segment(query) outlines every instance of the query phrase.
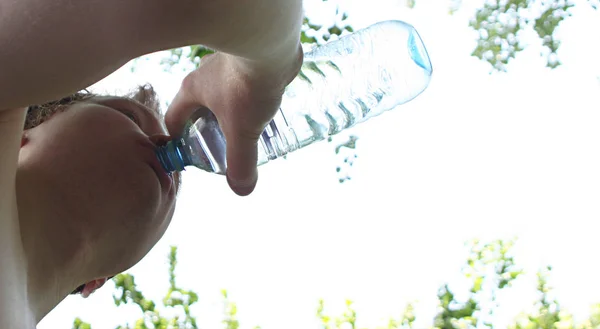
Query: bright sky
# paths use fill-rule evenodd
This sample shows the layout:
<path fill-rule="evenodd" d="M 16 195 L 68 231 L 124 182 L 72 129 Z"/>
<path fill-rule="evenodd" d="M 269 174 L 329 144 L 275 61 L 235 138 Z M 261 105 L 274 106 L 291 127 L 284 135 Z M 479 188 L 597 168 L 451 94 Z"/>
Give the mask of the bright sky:
<path fill-rule="evenodd" d="M 437 289 L 444 281 L 456 282 L 466 254 L 463 242 L 474 237 L 485 239 L 519 237 L 516 260 L 528 270 L 529 285 L 518 286 L 508 308 L 499 311 L 499 328 L 534 301 L 534 271 L 546 263 L 554 266 L 552 283 L 561 302 L 571 311 L 584 317 L 591 303 L 600 302 L 600 264 L 596 260 L 600 244 L 596 222 L 600 217 L 600 65 L 597 59 L 600 54 L 600 14 L 582 5 L 575 8 L 573 17 L 561 26 L 562 45 L 559 55 L 565 65 L 552 71 L 545 67 L 536 41 L 509 66 L 509 73 L 489 75 L 489 66 L 469 55 L 473 46 L 473 32 L 467 27 L 468 9 L 451 18 L 438 0 L 420 0 L 414 11 L 398 6 L 403 0 L 346 0 L 356 30 L 385 19 L 400 19 L 415 25 L 427 47 L 434 67 L 433 79 L 428 89 L 415 100 L 350 130 L 360 137 L 351 181 L 339 185 L 334 167 L 342 161 L 334 156 L 332 143 L 316 144 L 262 167 L 256 192 L 242 199 L 230 192 L 223 177 L 191 169 L 184 173 L 184 183 L 174 221 L 159 244 L 131 270 L 144 294 L 160 302 L 167 288 L 167 256 L 170 244 L 179 246 L 178 283 L 199 293 L 200 301 L 194 310 L 201 328 L 219 328 L 222 317 L 220 290 L 226 288 L 237 305 L 242 328 L 317 328 L 314 317 L 318 299 L 323 297 L 332 312 L 343 308 L 345 298 L 355 300 L 360 327 L 386 325 L 388 317 L 400 315 L 407 301 L 418 299 L 417 311 L 424 325 L 431 325 Z M 112 282 L 89 298 L 69 297 L 38 325 L 40 329 L 69 328 L 77 315 L 97 329 L 113 328 L 141 315 L 130 308 L 114 307 Z M 100 83 L 99 88 L 126 90 L 139 82 L 151 82 L 165 100 L 173 97 L 184 75 L 164 73 L 156 64 L 158 55 L 140 62 L 135 76 L 127 66 Z M 306 2 L 309 15 L 313 9 L 314 0 Z"/>

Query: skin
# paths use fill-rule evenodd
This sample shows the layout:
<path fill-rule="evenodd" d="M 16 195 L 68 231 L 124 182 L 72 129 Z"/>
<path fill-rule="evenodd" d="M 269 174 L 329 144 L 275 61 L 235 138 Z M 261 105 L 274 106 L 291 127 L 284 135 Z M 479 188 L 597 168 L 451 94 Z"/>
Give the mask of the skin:
<path fill-rule="evenodd" d="M 25 133 L 21 143 L 16 180 L 24 251 L 27 256 L 30 287 L 29 295 L 47 296 L 33 305 L 37 322 L 62 298 L 83 282 L 95 282 L 126 270 L 139 261 L 164 233 L 171 219 L 175 204 L 175 181 L 161 171 L 154 152 L 155 142 L 167 133 L 152 111 L 131 101 L 117 98 L 100 98 L 75 105 Z M 126 252 L 121 247 L 128 245 Z M 105 130 L 110 126 L 110 134 Z"/>
<path fill-rule="evenodd" d="M 302 20 L 302 0 L 192 0 L 186 1 L 154 0 L 55 0 L 0 0 L 0 152 L 0 324 L 0 328 L 32 328 L 68 294 L 84 282 L 88 293 L 101 286 L 106 278 L 128 269 L 144 257 L 165 232 L 173 214 L 176 188 L 172 180 L 157 171 L 153 147 L 180 133 L 183 124 L 198 107 L 208 107 L 217 117 L 228 143 L 228 164 L 227 181 L 234 193 L 249 195 L 257 183 L 256 160 L 258 135 L 277 110 L 284 88 L 298 73 L 303 58 L 299 39 Z M 133 58 L 153 52 L 193 44 L 203 44 L 218 51 L 183 81 L 179 92 L 166 113 L 166 124 L 139 107 L 114 99 L 99 99 L 74 105 L 33 129 L 22 131 L 27 106 L 61 98 L 91 85 L 110 74 Z"/>

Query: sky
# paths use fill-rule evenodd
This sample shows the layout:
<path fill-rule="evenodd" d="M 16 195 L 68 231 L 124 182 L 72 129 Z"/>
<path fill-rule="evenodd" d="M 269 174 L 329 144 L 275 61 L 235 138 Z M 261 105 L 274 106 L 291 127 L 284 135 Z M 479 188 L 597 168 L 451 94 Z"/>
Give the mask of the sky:
<path fill-rule="evenodd" d="M 420 0 L 413 11 L 402 7 L 403 0 L 345 0 L 345 6 L 355 30 L 386 19 L 401 19 L 415 26 L 426 45 L 434 68 L 433 78 L 427 90 L 416 99 L 336 136 L 337 142 L 352 134 L 359 136 L 351 180 L 340 185 L 334 169 L 342 160 L 333 154 L 334 143 L 318 143 L 260 167 L 258 187 L 251 196 L 240 198 L 230 191 L 223 177 L 193 169 L 187 170 L 172 225 L 151 252 L 129 271 L 147 297 L 160 301 L 168 288 L 167 257 L 171 244 L 179 247 L 177 279 L 180 286 L 196 291 L 201 299 L 194 309 L 200 328 L 218 328 L 222 317 L 221 289 L 227 289 L 232 300 L 237 303 L 241 328 L 317 328 L 315 311 L 320 297 L 333 315 L 343 308 L 345 299 L 354 300 L 360 327 L 385 326 L 389 317 L 400 315 L 406 303 L 418 299 L 417 314 L 421 326 L 429 326 L 434 315 L 437 289 L 446 281 L 461 287 L 460 270 L 466 255 L 465 242 L 476 237 L 484 240 L 518 237 L 515 258 L 527 272 L 496 318 L 499 329 L 534 302 L 535 271 L 546 264 L 554 266 L 551 281 L 559 301 L 579 318 L 584 317 L 592 303 L 600 302 L 600 264 L 596 260 L 600 245 L 597 222 L 600 218 L 600 90 L 599 37 L 600 15 L 580 4 L 560 27 L 562 66 L 554 70 L 546 68 L 536 39 L 508 67 L 508 73 L 491 75 L 489 65 L 469 55 L 474 47 L 474 34 L 466 24 L 479 2 L 466 2 L 462 11 L 451 17 L 437 0 Z M 87 299 L 70 295 L 37 326 L 41 329 L 69 328 L 77 315 L 97 329 L 112 328 L 141 316 L 133 307 L 115 307 L 111 297 L 114 285 L 110 283 Z M 186 72 L 164 72 L 158 63 L 163 54 L 155 54 L 137 62 L 135 74 L 129 64 L 94 86 L 97 90 L 124 91 L 144 82 L 151 82 L 164 100 L 174 96 Z M 306 0 L 307 15 L 327 11 Z"/>

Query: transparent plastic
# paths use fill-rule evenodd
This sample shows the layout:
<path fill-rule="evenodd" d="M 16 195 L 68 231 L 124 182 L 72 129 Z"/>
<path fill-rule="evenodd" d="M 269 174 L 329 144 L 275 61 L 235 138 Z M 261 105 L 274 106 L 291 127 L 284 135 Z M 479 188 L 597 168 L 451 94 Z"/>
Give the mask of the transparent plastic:
<path fill-rule="evenodd" d="M 414 99 L 426 89 L 432 76 L 432 66 L 426 49 L 417 31 L 410 25 L 401 21 L 384 21 L 317 47 L 305 54 L 303 65 L 299 74 L 286 88 L 280 109 L 261 135 L 258 146 L 258 166 L 335 134 Z M 157 154 L 166 172 L 181 171 L 187 166 L 194 166 L 206 171 L 224 175 L 226 171 L 226 140 L 213 114 L 207 111 L 199 119 L 188 124 L 182 138 L 157 149 Z"/>

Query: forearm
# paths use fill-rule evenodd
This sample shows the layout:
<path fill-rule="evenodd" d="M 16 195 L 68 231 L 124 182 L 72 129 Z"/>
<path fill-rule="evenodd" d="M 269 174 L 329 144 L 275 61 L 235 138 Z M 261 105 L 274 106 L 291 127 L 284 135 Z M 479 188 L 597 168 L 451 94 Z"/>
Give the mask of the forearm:
<path fill-rule="evenodd" d="M 18 107 L 50 100 L 89 86 L 111 73 L 130 60 L 141 55 L 161 50 L 193 44 L 201 44 L 245 58 L 278 66 L 291 62 L 298 44 L 302 16 L 300 0 L 130 0 L 89 0 L 85 1 L 63 0 L 50 1 L 40 0 L 0 0 L 0 108 Z"/>
<path fill-rule="evenodd" d="M 275 66 L 288 60 L 295 55 L 299 43 L 302 20 L 302 0 L 204 0 L 195 5 L 185 9 L 191 12 L 205 13 L 201 15 L 187 15 L 196 17 L 203 16 L 199 19 L 190 18 L 185 20 L 177 19 L 186 13 L 181 12 L 174 15 L 173 23 L 167 26 L 185 25 L 181 28 L 177 27 L 173 29 L 184 31 L 189 31 L 189 43 L 199 43 L 232 54 L 247 58 L 269 62 Z M 177 33 L 176 30 L 169 33 Z"/>

